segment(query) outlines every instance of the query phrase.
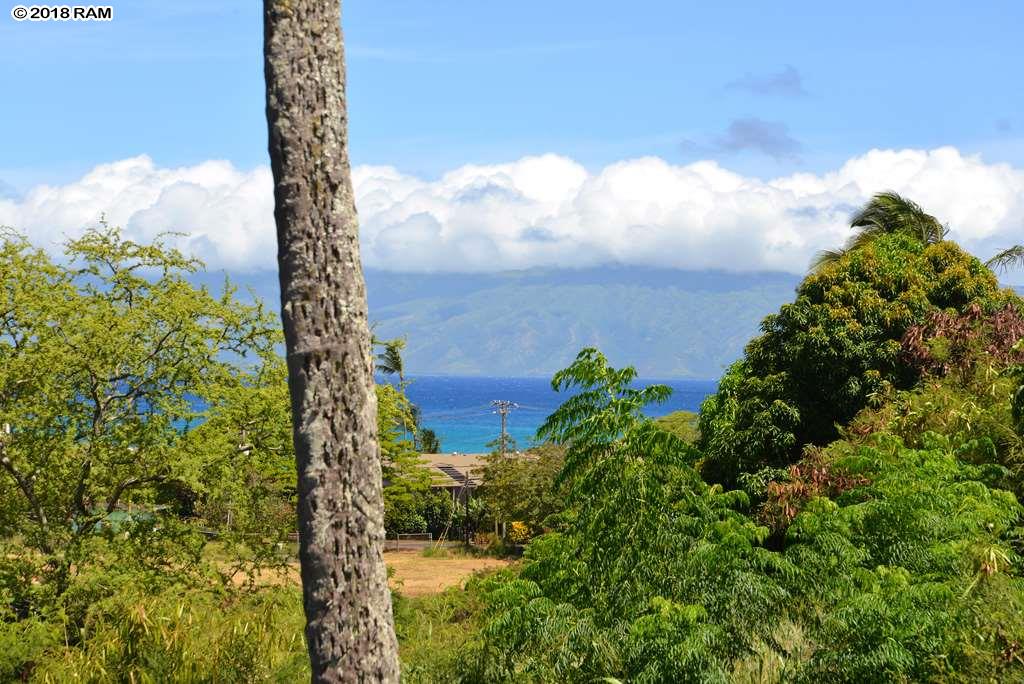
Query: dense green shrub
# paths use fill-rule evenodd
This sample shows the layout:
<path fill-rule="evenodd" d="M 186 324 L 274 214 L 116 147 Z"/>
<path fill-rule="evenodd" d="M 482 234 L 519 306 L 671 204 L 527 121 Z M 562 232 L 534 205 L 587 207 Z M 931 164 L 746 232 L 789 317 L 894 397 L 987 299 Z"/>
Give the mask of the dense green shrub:
<path fill-rule="evenodd" d="M 1012 393 L 1011 406 L 1012 416 L 1017 433 L 1024 436 L 1024 364 L 1020 364 L 1012 368 L 1008 374 L 1012 377 L 1016 386 Z M 1024 342 L 1018 342 L 1017 347 L 1018 351 L 1024 350 Z"/>
<path fill-rule="evenodd" d="M 556 389 L 579 388 L 547 421 L 541 434 L 568 447 L 560 479 L 568 506 L 554 530 L 530 542 L 520 574 L 493 579 L 485 593 L 485 618 L 478 649 L 461 675 L 473 681 L 591 681 L 607 678 L 632 681 L 968 681 L 1024 678 L 1020 653 L 1024 637 L 1024 616 L 1012 608 L 1024 602 L 1017 546 L 1023 509 L 1006 488 L 1007 468 L 947 435 L 925 431 L 910 448 L 894 435 L 877 432 L 809 451 L 806 457 L 765 487 L 765 507 L 788 508 L 774 523 L 780 534 L 767 545 L 769 530 L 747 514 L 747 494 L 705 484 L 691 465 L 700 454 L 639 414 L 643 404 L 665 398 L 665 387 L 629 388 L 633 371 L 610 369 L 597 351 L 585 349 L 574 364 L 554 377 Z"/>
<path fill-rule="evenodd" d="M 696 444 L 700 438 L 699 423 L 699 415 L 691 411 L 681 410 L 658 418 L 654 421 L 657 426 L 668 431 L 673 433 L 682 440 L 689 444 Z"/>
<path fill-rule="evenodd" d="M 901 354 L 905 363 L 915 369 L 939 377 L 957 373 L 962 381 L 968 381 L 981 365 L 997 371 L 1024 361 L 1024 349 L 1017 345 L 1024 337 L 1024 302 L 1015 296 L 1008 296 L 1009 301 L 1000 309 L 987 312 L 976 302 L 963 312 L 935 311 L 923 323 L 909 328 L 901 343 Z"/>
<path fill-rule="evenodd" d="M 1017 299 L 1003 308 L 987 314 L 974 307 L 962 314 L 936 312 L 923 324 L 911 328 L 904 337 L 902 355 L 908 364 L 922 372 L 921 380 L 910 390 L 887 389 L 876 396 L 873 404 L 857 415 L 844 430 L 845 435 L 854 440 L 880 432 L 897 435 L 909 446 L 921 448 L 932 433 L 945 436 L 951 444 L 958 445 L 959 458 L 974 463 L 997 463 L 1009 470 L 1002 485 L 1024 495 L 1024 436 L 1014 427 L 1013 396 L 1019 383 L 1017 366 L 1024 358 L 1024 303 Z"/>
<path fill-rule="evenodd" d="M 521 525 L 527 536 L 534 536 L 543 530 L 550 516 L 561 512 L 565 506 L 565 497 L 554 483 L 563 463 L 564 449 L 556 445 L 546 444 L 531 448 L 524 453 L 494 453 L 489 456 L 483 472 L 482 483 L 478 495 L 486 506 L 491 521 L 508 526 Z M 517 543 L 523 539 L 509 539 Z"/>
<path fill-rule="evenodd" d="M 483 612 L 482 592 L 490 580 L 483 578 L 471 578 L 464 588 L 450 588 L 439 594 L 411 597 L 398 593 L 393 594 L 394 619 L 402 667 L 402 680 L 411 684 L 436 684 L 463 681 L 470 678 L 471 664 L 479 652 Z"/>
<path fill-rule="evenodd" d="M 431 532 L 437 539 L 447 528 L 451 536 L 458 536 L 454 531 L 454 525 L 459 517 L 459 510 L 447 492 L 427 490 L 423 492 L 417 492 L 414 496 L 392 499 L 391 503 L 385 507 L 385 530 L 389 537 L 401 533 L 420 533 Z"/>
<path fill-rule="evenodd" d="M 704 484 L 690 464 L 695 456 L 692 448 L 641 415 L 643 406 L 668 397 L 666 387 L 630 388 L 635 371 L 611 369 L 596 350 L 584 350 L 571 367 L 555 375 L 555 389 L 579 388 L 543 425 L 541 436 L 568 446 L 560 478 L 568 506 L 557 531 L 542 536 L 529 545 L 521 578 L 498 586 L 488 597 L 490 619 L 484 631 L 483 679 L 490 681 L 522 677 L 537 681 L 581 680 L 608 675 L 634 677 L 641 681 L 675 681 L 699 678 L 725 667 L 731 654 L 740 653 L 759 636 L 765 636 L 787 596 L 778 579 L 795 571 L 786 559 L 759 546 L 767 531 L 739 513 L 746 496 Z"/>
<path fill-rule="evenodd" d="M 877 435 L 872 446 L 836 449 L 834 455 L 848 470 L 862 474 L 866 482 L 835 497 L 812 499 L 788 529 L 786 555 L 800 571 L 791 590 L 802 597 L 807 630 L 818 646 L 807 667 L 811 677 L 833 681 L 865 681 L 880 677 L 917 681 L 946 679 L 995 665 L 1002 650 L 1024 637 L 1020 618 L 1007 623 L 991 589 L 999 587 L 1006 592 L 999 601 L 1019 602 L 1023 595 L 1015 572 L 1020 560 L 1014 546 L 1022 510 L 1013 493 L 991 487 L 1002 475 L 999 465 L 973 465 L 960 460 L 948 440 L 936 434 L 926 438 L 926 449 L 908 449 L 893 437 Z"/>
<path fill-rule="evenodd" d="M 740 474 L 795 462 L 805 444 L 826 444 L 838 436 L 837 425 L 843 425 L 865 406 L 868 398 L 890 384 L 901 389 L 912 386 L 919 372 L 901 360 L 901 341 L 907 330 L 938 310 L 964 311 L 974 304 L 987 311 L 1004 304 L 1011 294 L 1000 291 L 995 276 L 976 259 L 962 251 L 955 243 L 946 241 L 926 245 L 913 236 L 897 233 L 879 236 L 860 248 L 848 252 L 807 277 L 798 288 L 796 299 L 762 321 L 762 334 L 747 345 L 745 358 L 731 367 L 722 380 L 718 393 L 701 406 L 700 446 L 704 453 L 703 474 L 712 481 L 735 483 Z"/>

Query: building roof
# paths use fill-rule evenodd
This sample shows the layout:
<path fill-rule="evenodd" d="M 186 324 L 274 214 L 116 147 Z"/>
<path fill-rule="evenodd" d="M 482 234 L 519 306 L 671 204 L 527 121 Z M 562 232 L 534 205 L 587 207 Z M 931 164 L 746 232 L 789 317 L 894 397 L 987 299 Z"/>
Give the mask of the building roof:
<path fill-rule="evenodd" d="M 482 475 L 482 470 L 486 465 L 487 454 L 479 453 L 470 454 L 460 453 L 444 453 L 440 454 L 422 454 L 423 463 L 431 470 L 432 486 L 445 488 L 466 486 L 466 477 L 468 473 L 470 487 L 479 486 Z"/>

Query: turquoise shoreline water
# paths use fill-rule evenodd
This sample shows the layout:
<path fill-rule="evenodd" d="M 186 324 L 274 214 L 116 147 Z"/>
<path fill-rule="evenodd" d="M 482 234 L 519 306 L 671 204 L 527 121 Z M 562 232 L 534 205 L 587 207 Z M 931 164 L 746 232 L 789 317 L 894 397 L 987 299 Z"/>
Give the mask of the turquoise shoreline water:
<path fill-rule="evenodd" d="M 508 428 L 510 433 L 520 447 L 528 446 L 542 422 L 568 396 L 552 391 L 549 378 L 470 377 L 450 376 L 412 376 L 407 391 L 409 398 L 420 408 L 422 425 L 435 431 L 440 436 L 442 451 L 470 453 L 487 451 L 486 445 L 500 434 L 500 419 L 491 405 L 492 400 L 506 400 L 518 403 L 520 407 L 510 414 Z M 637 379 L 636 386 L 658 383 L 668 385 L 673 391 L 671 398 L 665 404 L 649 407 L 648 414 L 654 417 L 680 410 L 696 411 L 705 397 L 716 390 L 717 382 L 710 380 L 673 380 Z"/>

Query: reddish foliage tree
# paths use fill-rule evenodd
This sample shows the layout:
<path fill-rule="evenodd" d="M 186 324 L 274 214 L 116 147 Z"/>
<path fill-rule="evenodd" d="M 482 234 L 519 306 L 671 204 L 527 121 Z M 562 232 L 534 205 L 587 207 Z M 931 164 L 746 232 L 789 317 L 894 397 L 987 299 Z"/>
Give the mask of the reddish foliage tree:
<path fill-rule="evenodd" d="M 901 358 L 904 363 L 922 373 L 944 376 L 952 372 L 967 373 L 975 367 L 979 359 L 985 357 L 1000 368 L 1024 361 L 1024 349 L 1016 345 L 1024 336 L 1024 316 L 1017 305 L 1010 303 L 992 313 L 986 313 L 979 304 L 973 303 L 961 314 L 938 311 L 931 313 L 923 324 L 910 327 L 903 336 L 901 343 Z"/>
<path fill-rule="evenodd" d="M 816 447 L 809 447 L 801 461 L 788 468 L 788 480 L 769 482 L 767 490 L 767 498 L 760 510 L 760 516 L 764 523 L 776 530 L 785 528 L 811 499 L 823 496 L 833 498 L 856 487 L 869 484 L 869 480 L 862 475 L 849 473 L 829 462 L 823 450 Z"/>

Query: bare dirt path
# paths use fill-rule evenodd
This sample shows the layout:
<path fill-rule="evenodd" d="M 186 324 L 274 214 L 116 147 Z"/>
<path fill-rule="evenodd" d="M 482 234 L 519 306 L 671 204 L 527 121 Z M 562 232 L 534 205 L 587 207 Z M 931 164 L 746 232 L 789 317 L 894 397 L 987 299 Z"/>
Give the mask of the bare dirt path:
<path fill-rule="evenodd" d="M 495 558 L 464 556 L 456 556 L 445 558 L 423 558 L 421 551 L 393 551 L 384 553 L 384 559 L 387 565 L 394 570 L 390 580 L 391 586 L 407 596 L 418 596 L 440 592 L 449 587 L 459 585 L 478 570 L 497 569 L 507 566 L 510 561 Z"/>

